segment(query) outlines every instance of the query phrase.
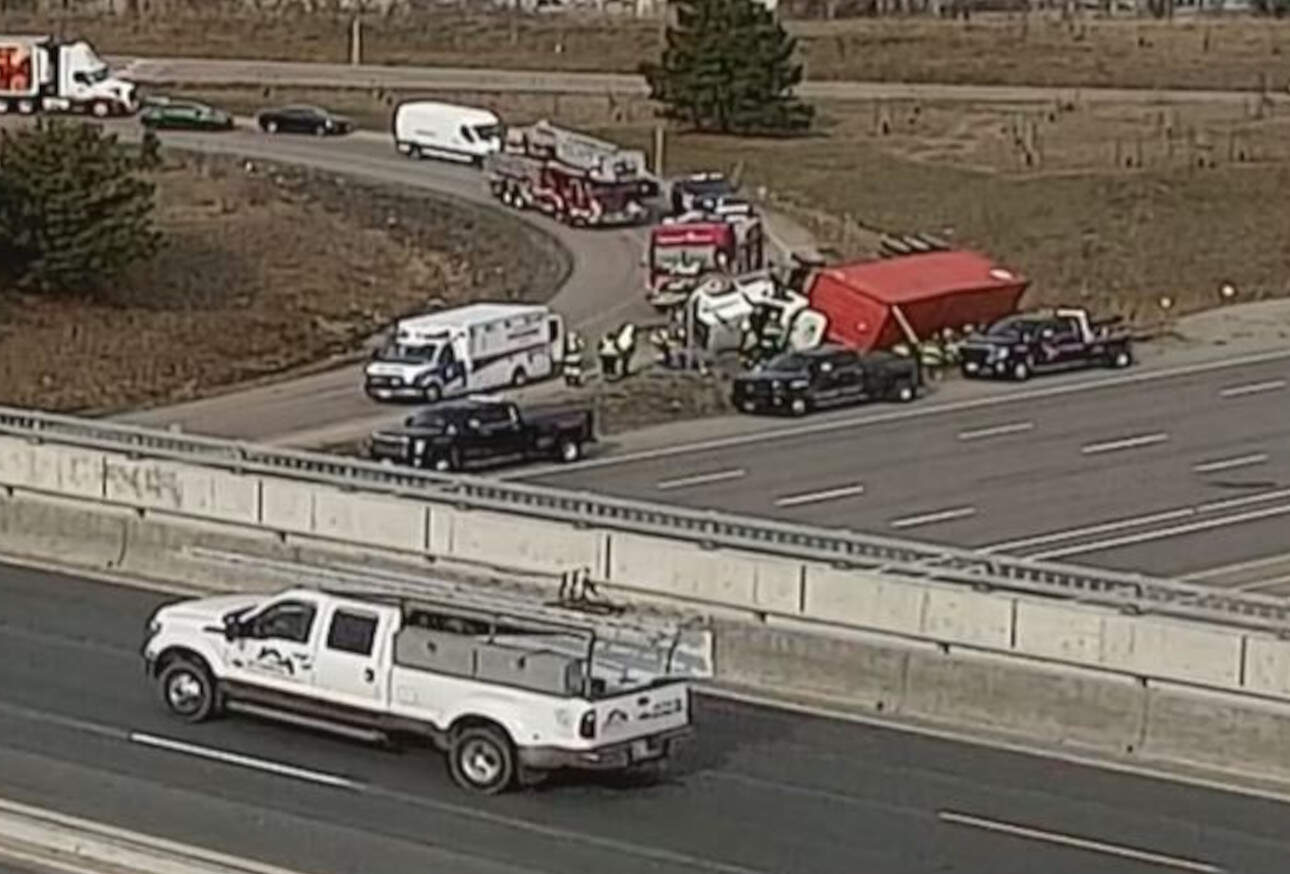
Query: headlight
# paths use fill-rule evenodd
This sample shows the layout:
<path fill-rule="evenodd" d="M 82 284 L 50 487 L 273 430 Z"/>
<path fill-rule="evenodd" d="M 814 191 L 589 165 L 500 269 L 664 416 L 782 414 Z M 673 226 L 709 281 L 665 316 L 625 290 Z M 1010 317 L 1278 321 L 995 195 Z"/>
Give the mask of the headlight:
<path fill-rule="evenodd" d="M 397 387 L 401 386 L 403 383 L 402 379 L 398 377 L 393 377 L 391 381 L 392 386 Z"/>
<path fill-rule="evenodd" d="M 998 360 L 1006 360 L 1009 356 L 1011 350 L 1007 347 L 1002 347 L 1000 348 L 996 348 L 994 352 L 994 357 Z"/>
<path fill-rule="evenodd" d="M 809 385 L 809 380 L 805 379 L 795 379 L 789 383 L 789 387 L 793 389 L 806 389 Z"/>

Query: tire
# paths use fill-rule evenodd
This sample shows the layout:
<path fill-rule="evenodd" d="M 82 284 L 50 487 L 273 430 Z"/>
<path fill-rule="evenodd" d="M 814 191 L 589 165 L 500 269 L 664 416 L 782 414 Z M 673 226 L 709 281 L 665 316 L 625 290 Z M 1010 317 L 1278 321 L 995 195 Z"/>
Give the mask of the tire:
<path fill-rule="evenodd" d="M 439 402 L 443 396 L 442 388 L 436 383 L 430 381 L 423 389 L 422 393 L 424 401 L 429 404 L 433 404 Z"/>
<path fill-rule="evenodd" d="M 1020 360 L 1013 365 L 1012 372 L 1013 379 L 1017 381 L 1025 381 L 1029 379 L 1032 374 L 1031 368 L 1029 364 L 1026 360 Z"/>
<path fill-rule="evenodd" d="M 434 471 L 442 473 L 449 473 L 459 470 L 461 465 L 460 461 L 460 457 L 456 449 L 451 449 L 447 454 L 434 457 L 430 466 Z"/>
<path fill-rule="evenodd" d="M 315 127 L 313 132 L 317 136 L 322 137 L 327 135 L 327 129 L 325 125 L 320 125 Z"/>
<path fill-rule="evenodd" d="M 557 453 L 559 460 L 563 463 L 572 463 L 578 461 L 582 456 L 582 447 L 580 442 L 573 438 L 563 438 L 558 442 Z"/>
<path fill-rule="evenodd" d="M 277 122 L 271 120 L 264 122 L 262 126 L 266 133 L 272 134 L 276 134 L 279 130 Z"/>
<path fill-rule="evenodd" d="M 109 104 L 104 101 L 96 101 L 91 104 L 90 111 L 93 116 L 100 119 L 108 117 L 111 113 L 111 108 Z"/>
<path fill-rule="evenodd" d="M 32 115 L 35 111 L 35 104 L 30 100 L 19 100 L 16 105 L 18 113 L 21 115 Z"/>
<path fill-rule="evenodd" d="M 1118 369 L 1122 369 L 1131 366 L 1133 362 L 1133 356 L 1129 349 L 1125 348 L 1121 348 L 1114 351 L 1109 357 L 1109 366 Z"/>
<path fill-rule="evenodd" d="M 451 777 L 458 786 L 485 795 L 497 795 L 509 788 L 515 780 L 517 771 L 514 750 L 510 741 L 500 729 L 490 726 L 465 728 L 455 735 L 448 754 Z"/>
<path fill-rule="evenodd" d="M 4 115 L 8 113 L 10 108 L 9 104 L 7 100 L 0 100 L 0 115 Z"/>
<path fill-rule="evenodd" d="M 908 382 L 903 381 L 896 384 L 891 394 L 892 400 L 899 403 L 908 403 L 913 401 L 916 397 L 916 392 L 913 386 Z"/>
<path fill-rule="evenodd" d="M 515 388 L 523 388 L 527 383 L 527 374 L 524 368 L 517 368 L 513 374 L 511 380 L 511 386 Z"/>
<path fill-rule="evenodd" d="M 802 398 L 794 398 L 789 405 L 789 410 L 792 415 L 797 416 L 803 416 L 809 412 L 810 406 L 806 399 Z"/>
<path fill-rule="evenodd" d="M 195 723 L 204 721 L 214 714 L 217 702 L 215 686 L 208 670 L 203 666 L 188 659 L 180 658 L 167 665 L 158 678 L 158 688 L 163 704 L 171 714 L 186 722 Z"/>
<path fill-rule="evenodd" d="M 417 144 L 412 144 L 409 149 L 408 157 L 413 160 L 422 160 L 424 156 L 421 147 Z"/>

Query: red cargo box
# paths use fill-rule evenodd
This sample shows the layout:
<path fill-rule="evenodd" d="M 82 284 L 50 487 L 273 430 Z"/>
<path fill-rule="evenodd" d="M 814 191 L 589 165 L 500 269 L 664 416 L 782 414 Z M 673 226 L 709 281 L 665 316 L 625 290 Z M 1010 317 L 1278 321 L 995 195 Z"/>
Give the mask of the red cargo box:
<path fill-rule="evenodd" d="M 970 323 L 981 326 L 1016 311 L 1029 280 L 979 254 L 967 251 L 936 251 L 840 265 L 817 271 L 808 288 L 810 306 L 827 316 L 826 339 L 865 351 L 886 348 L 906 339 L 894 309 L 898 308 L 921 341 L 947 327 L 958 328 Z"/>

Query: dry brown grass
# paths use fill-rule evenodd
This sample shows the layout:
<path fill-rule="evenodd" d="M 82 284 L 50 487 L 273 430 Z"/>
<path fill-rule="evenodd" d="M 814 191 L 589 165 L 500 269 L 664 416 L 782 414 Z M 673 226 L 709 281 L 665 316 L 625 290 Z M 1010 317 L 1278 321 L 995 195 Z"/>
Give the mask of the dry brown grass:
<path fill-rule="evenodd" d="M 0 294 L 0 403 L 65 410 L 116 408 L 191 398 L 229 384 L 282 371 L 359 348 L 363 339 L 398 316 L 423 307 L 429 299 L 464 300 L 483 297 L 540 298 L 551 294 L 567 271 L 567 256 L 545 236 L 503 214 L 441 200 L 410 196 L 321 174 L 258 164 L 250 174 L 236 160 L 171 154 L 159 181 L 158 221 L 169 241 L 164 252 L 99 301 Z"/>
<path fill-rule="evenodd" d="M 977 15 L 969 23 L 916 18 L 788 22 L 799 39 L 810 78 L 932 82 L 1251 89 L 1266 76 L 1269 87 L 1283 89 L 1290 85 L 1290 22 L 1241 17 L 1178 19 L 1172 22 L 1086 18 L 1065 22 L 1051 15 Z M 660 51 L 658 22 L 618 16 L 467 14 L 446 11 L 370 18 L 364 35 L 365 58 L 369 63 L 497 67 L 521 69 L 633 71 Z M 170 11 L 153 19 L 105 16 L 36 17 L 11 13 L 0 15 L 0 32 L 62 31 L 83 34 L 108 53 L 347 62 L 349 20 L 321 15 L 198 15 Z"/>
<path fill-rule="evenodd" d="M 1080 300 L 1151 322 L 1160 296 L 1172 297 L 1181 312 L 1209 306 L 1221 282 L 1234 281 L 1246 299 L 1285 295 L 1290 274 L 1290 209 L 1290 115 L 1281 116 L 1252 97 L 1246 106 L 1203 104 L 1168 108 L 1076 102 L 1050 106 L 990 104 L 823 103 L 820 135 L 791 141 L 671 135 L 667 155 L 669 173 L 715 168 L 741 173 L 750 192 L 764 186 L 780 208 L 806 224 L 828 248 L 843 256 L 871 252 L 877 231 L 942 233 L 1005 260 L 1035 279 L 1030 303 Z M 602 98 L 494 97 L 475 94 L 455 98 L 492 105 L 510 119 L 523 120 L 543 115 L 597 131 L 624 144 L 650 148 L 648 123 L 617 124 Z M 289 91 L 274 96 L 328 103 L 384 129 L 390 105 L 403 95 L 350 92 Z M 260 105 L 258 93 L 205 90 L 203 96 L 246 110 Z M 643 102 L 627 107 L 630 118 L 648 120 L 651 108 Z M 1017 133 L 1023 131 L 1036 162 L 1028 166 Z"/>

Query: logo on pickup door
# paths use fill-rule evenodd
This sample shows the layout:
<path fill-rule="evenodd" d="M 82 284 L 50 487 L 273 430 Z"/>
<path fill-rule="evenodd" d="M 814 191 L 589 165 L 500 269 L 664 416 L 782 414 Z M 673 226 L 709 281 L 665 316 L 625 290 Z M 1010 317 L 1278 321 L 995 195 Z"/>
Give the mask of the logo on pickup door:
<path fill-rule="evenodd" d="M 664 718 L 679 713 L 682 709 L 682 703 L 678 698 L 654 703 L 652 707 L 643 707 L 638 713 L 637 718 L 643 721 Z"/>

